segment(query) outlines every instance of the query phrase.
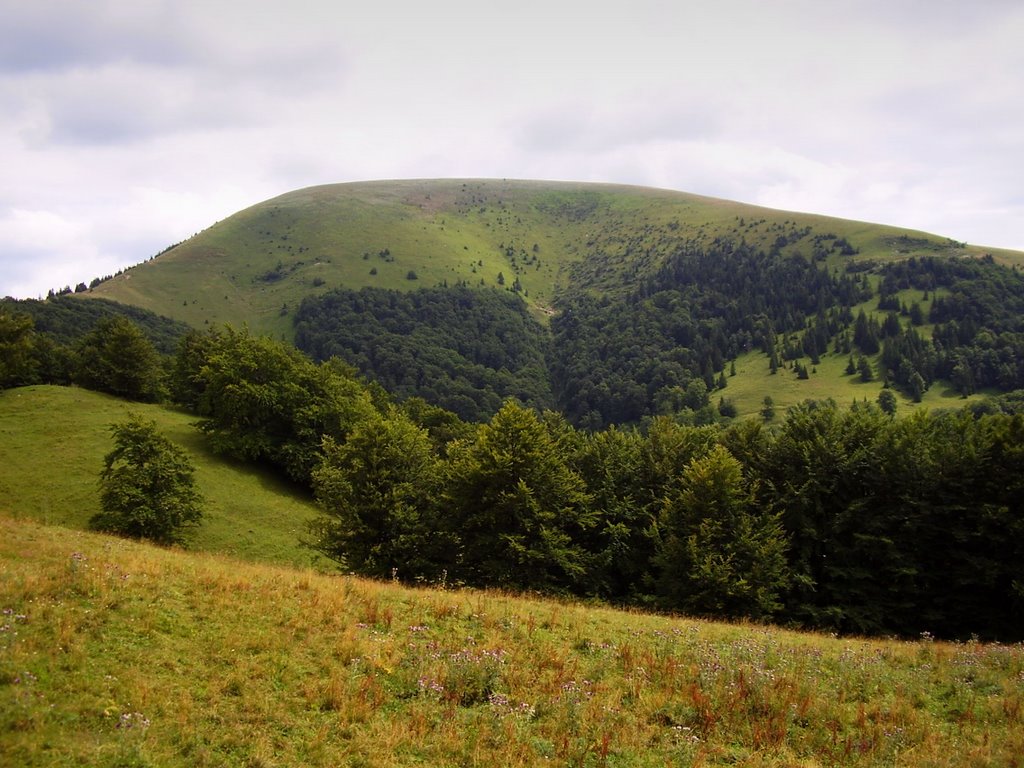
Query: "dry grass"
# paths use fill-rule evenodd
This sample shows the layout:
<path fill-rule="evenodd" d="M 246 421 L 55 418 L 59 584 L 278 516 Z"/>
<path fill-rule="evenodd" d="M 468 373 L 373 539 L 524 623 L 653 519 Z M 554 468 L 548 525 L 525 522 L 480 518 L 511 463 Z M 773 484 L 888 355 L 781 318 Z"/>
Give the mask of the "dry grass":
<path fill-rule="evenodd" d="M 1024 648 L 998 645 L 888 642 L 830 638 L 756 626 L 715 624 L 474 591 L 411 590 L 395 585 L 241 562 L 218 556 L 163 550 L 105 537 L 0 517 L 0 764 L 97 766 L 480 765 L 1013 766 L 1023 753 Z"/>

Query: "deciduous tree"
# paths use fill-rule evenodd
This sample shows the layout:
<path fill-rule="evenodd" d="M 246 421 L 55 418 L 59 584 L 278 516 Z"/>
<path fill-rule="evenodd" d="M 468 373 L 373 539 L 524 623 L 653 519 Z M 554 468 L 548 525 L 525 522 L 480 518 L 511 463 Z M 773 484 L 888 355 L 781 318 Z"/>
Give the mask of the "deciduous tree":
<path fill-rule="evenodd" d="M 435 455 L 427 432 L 413 424 L 403 413 L 395 412 L 387 416 L 376 416 L 359 423 L 343 443 L 325 437 L 323 459 L 313 474 L 313 483 L 318 503 L 323 513 L 311 526 L 314 548 L 355 572 L 382 579 L 396 573 L 403 580 L 435 576 L 438 571 L 439 552 L 445 546 L 435 529 L 434 513 L 440 476 L 440 461 Z"/>
<path fill-rule="evenodd" d="M 195 488 L 193 466 L 185 451 L 158 433 L 155 423 L 133 415 L 127 421 L 111 426 L 115 447 L 104 459 L 104 467 L 100 478 L 102 511 L 91 518 L 90 524 L 95 529 L 133 538 L 146 539 L 163 544 L 183 543 L 186 531 L 198 524 L 202 517 L 202 498 Z"/>
<path fill-rule="evenodd" d="M 659 593 L 665 606 L 705 615 L 760 618 L 769 617 L 780 608 L 780 595 L 788 580 L 786 541 L 778 514 L 755 509 L 752 490 L 743 477 L 740 463 L 722 445 L 716 445 L 706 455 L 693 459 L 683 471 L 679 490 L 665 499 L 659 520 L 660 546 L 656 561 L 660 568 Z"/>
<path fill-rule="evenodd" d="M 153 345 L 136 325 L 123 316 L 102 318 L 78 345 L 74 379 L 81 386 L 137 401 L 150 402 L 158 400 L 162 392 L 163 371 L 158 354 Z"/>
<path fill-rule="evenodd" d="M 593 526 L 594 518 L 582 479 L 568 465 L 541 419 L 532 411 L 509 401 L 477 433 L 476 440 L 451 451 L 451 472 L 446 499 L 449 510 L 447 517 L 460 540 L 459 560 L 453 565 L 460 578 L 471 584 L 557 591 L 569 589 L 583 581 L 588 567 L 586 550 L 578 543 L 583 531 Z"/>
<path fill-rule="evenodd" d="M 36 369 L 36 362 L 33 354 L 34 324 L 30 315 L 0 309 L 0 389 L 27 384 L 34 380 Z"/>

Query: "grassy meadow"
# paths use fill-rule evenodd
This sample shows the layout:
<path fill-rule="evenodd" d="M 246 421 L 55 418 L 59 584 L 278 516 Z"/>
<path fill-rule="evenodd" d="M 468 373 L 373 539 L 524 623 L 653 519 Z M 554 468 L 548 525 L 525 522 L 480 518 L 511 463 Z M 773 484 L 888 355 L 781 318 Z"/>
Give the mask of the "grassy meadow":
<path fill-rule="evenodd" d="M 109 427 L 133 412 L 156 422 L 160 432 L 187 451 L 196 468 L 196 486 L 205 499 L 205 516 L 190 545 L 193 549 L 232 554 L 242 558 L 304 566 L 313 563 L 314 553 L 299 546 L 299 538 L 316 509 L 307 492 L 281 481 L 277 475 L 211 453 L 202 434 L 193 425 L 195 416 L 162 406 L 126 402 L 118 398 L 73 387 L 37 386 L 0 391 L 0 512 L 74 528 L 85 528 L 91 516 L 100 511 L 98 481 L 104 457 L 113 447 Z"/>
<path fill-rule="evenodd" d="M 869 382 L 861 381 L 859 374 L 847 375 L 845 371 L 849 356 L 830 353 L 821 356 L 819 364 L 812 367 L 806 357 L 800 361 L 810 370 L 808 379 L 799 379 L 795 371 L 788 367 L 782 367 L 773 375 L 770 370 L 769 358 L 759 350 L 740 355 L 736 361 L 736 377 L 727 377 L 727 388 L 711 392 L 711 401 L 714 406 L 720 397 L 732 400 L 741 419 L 756 416 L 760 414 L 766 394 L 772 397 L 776 414 L 774 423 L 782 423 L 787 409 L 806 400 L 823 400 L 832 399 L 842 407 L 863 399 L 875 404 L 883 386 L 878 377 Z M 896 389 L 892 390 L 897 398 L 897 414 L 905 414 L 919 408 L 932 409 L 959 409 L 971 402 L 982 400 L 988 393 L 980 392 L 964 398 L 945 382 L 939 381 L 926 391 L 920 403 L 914 403 L 910 397 Z"/>
<path fill-rule="evenodd" d="M 0 515 L 0 764 L 14 766 L 533 766 L 1020 766 L 1024 752 L 1024 647 L 966 643 L 871 641 L 795 633 L 761 626 L 707 623 L 486 592 L 419 589 L 250 562 L 208 553 L 185 553 Z"/>
<path fill-rule="evenodd" d="M 160 766 L 652 766 L 1024 766 L 1024 646 L 837 638 L 750 624 L 723 624 L 437 584 L 414 588 L 319 572 L 298 538 L 314 510 L 309 500 L 270 476 L 210 454 L 187 414 L 158 406 L 134 404 L 76 388 L 25 387 L 0 394 L 0 766 L 96 766 L 100 768 L 156 768 Z M 81 530 L 98 507 L 97 476 L 110 443 L 108 426 L 137 411 L 190 453 L 197 468 L 197 485 L 207 499 L 205 520 L 187 551 L 156 547 Z"/>

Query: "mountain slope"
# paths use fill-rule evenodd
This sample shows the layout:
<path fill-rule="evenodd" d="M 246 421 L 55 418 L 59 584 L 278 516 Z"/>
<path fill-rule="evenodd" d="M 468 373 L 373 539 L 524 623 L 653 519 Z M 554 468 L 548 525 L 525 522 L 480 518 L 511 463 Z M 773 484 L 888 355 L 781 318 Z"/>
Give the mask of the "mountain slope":
<path fill-rule="evenodd" d="M 814 236 L 835 235 L 829 243 L 849 244 L 853 260 L 886 260 L 926 254 L 965 253 L 980 256 L 984 249 L 960 246 L 942 237 L 892 227 L 775 210 L 672 191 L 612 185 L 496 180 L 426 180 L 351 183 L 313 187 L 285 194 L 243 210 L 155 258 L 97 286 L 90 294 L 144 307 L 200 328 L 205 323 L 248 323 L 252 331 L 292 337 L 289 313 L 304 297 L 336 288 L 382 287 L 403 290 L 465 281 L 469 286 L 499 286 L 499 273 L 509 287 L 518 276 L 524 298 L 541 318 L 552 311 L 553 299 L 568 287 L 612 294 L 657 270 L 664 258 L 686 243 L 709 248 L 716 240 L 733 239 L 767 250 L 782 239 L 782 253 L 801 252 L 810 257 Z"/>
<path fill-rule="evenodd" d="M 202 434 L 193 427 L 194 415 L 155 405 L 131 403 L 106 395 L 70 387 L 37 386 L 0 391 L 0 467 L 0 512 L 84 529 L 90 517 L 100 510 L 98 481 L 104 457 L 113 447 L 109 427 L 133 412 L 156 422 L 161 433 L 187 450 L 196 468 L 196 485 L 205 498 L 203 521 L 190 545 L 196 549 L 229 553 L 245 558 L 299 565 L 309 565 L 314 554 L 298 545 L 307 521 L 315 515 L 314 502 L 270 473 L 213 454 Z"/>
<path fill-rule="evenodd" d="M 589 766 L 742 765 L 918 766 L 1017 765 L 1024 748 L 1022 646 L 838 639 L 758 626 L 725 625 L 480 592 L 419 589 L 170 550 L 0 516 L 0 763 L 21 766 L 260 766 L 585 765 Z"/>
<path fill-rule="evenodd" d="M 782 409 L 806 397 L 875 398 L 887 383 L 896 386 L 907 405 L 935 401 L 936 392 L 957 397 L 1024 387 L 1024 280 L 1001 264 L 1024 264 L 1024 254 L 984 250 L 925 233 L 819 216 L 778 211 L 671 191 L 608 185 L 515 181 L 448 180 L 341 184 L 299 190 L 248 208 L 148 262 L 100 285 L 88 294 L 145 307 L 199 327 L 224 322 L 295 342 L 318 360 L 336 354 L 402 397 L 416 394 L 474 420 L 486 419 L 505 396 L 565 411 L 575 424 L 597 427 L 688 409 L 704 422 L 724 414 L 755 415 L 769 397 Z M 524 324 L 517 307 L 506 306 L 497 320 L 452 297 L 460 323 L 443 319 L 427 306 L 452 289 L 482 293 L 504 291 L 541 325 Z M 545 365 L 485 351 L 527 334 L 533 362 L 549 347 Z M 459 334 L 474 337 L 462 345 L 449 339 Z"/>

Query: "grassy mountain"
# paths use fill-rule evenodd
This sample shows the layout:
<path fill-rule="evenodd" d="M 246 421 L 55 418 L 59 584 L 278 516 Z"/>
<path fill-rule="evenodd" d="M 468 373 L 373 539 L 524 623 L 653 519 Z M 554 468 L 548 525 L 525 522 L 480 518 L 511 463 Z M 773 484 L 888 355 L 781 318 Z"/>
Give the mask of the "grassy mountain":
<path fill-rule="evenodd" d="M 710 766 L 1014 766 L 1024 752 L 1024 655 L 1020 646 L 837 639 L 749 625 L 726 625 L 521 598 L 490 592 L 419 589 L 240 561 L 218 555 L 184 553 L 0 516 L 0 764 L 23 766 L 375 766 L 447 765 Z"/>
<path fill-rule="evenodd" d="M 978 255 L 992 250 L 959 245 L 943 237 L 886 226 L 776 210 L 678 192 L 626 186 L 550 182 L 466 180 L 425 180 L 351 183 L 313 187 L 288 193 L 245 209 L 153 259 L 97 286 L 91 294 L 143 307 L 198 327 L 206 323 L 248 323 L 253 331 L 290 337 L 293 331 L 288 314 L 304 298 L 336 287 L 409 289 L 458 282 L 496 287 L 501 273 L 509 286 L 518 276 L 525 300 L 541 318 L 552 311 L 552 301 L 569 287 L 613 295 L 653 272 L 673 250 L 685 243 L 709 244 L 726 237 L 768 249 L 779 238 L 810 228 L 810 237 L 831 233 L 857 250 L 852 259 L 881 261 L 925 254 L 962 253 Z M 809 252 L 808 237 L 784 246 L 782 252 Z M 1024 261 L 1024 254 L 996 252 L 1001 258 Z"/>
<path fill-rule="evenodd" d="M 875 400 L 886 380 L 894 383 L 903 407 L 939 405 L 977 392 L 1020 389 L 1024 314 L 1015 308 L 1023 291 L 1018 273 L 997 266 L 1024 263 L 1024 254 L 969 246 L 935 235 L 867 223 L 774 210 L 676 192 L 625 186 L 526 181 L 424 180 L 331 185 L 299 190 L 253 206 L 84 294 L 140 306 L 198 327 L 224 322 L 295 342 L 312 355 L 338 354 L 401 395 L 418 394 L 472 419 L 486 418 L 507 395 L 566 411 L 575 423 L 590 426 L 627 422 L 695 403 L 755 416 L 769 396 L 780 411 L 808 397 Z M 519 300 L 538 325 L 530 327 L 510 309 L 497 324 L 472 316 L 469 331 L 426 309 L 417 297 L 412 311 L 379 291 L 411 294 L 452 289 L 504 291 Z M 869 345 L 853 339 L 853 323 L 861 311 L 878 330 L 891 313 L 896 325 Z M 988 257 L 985 274 L 957 274 L 941 265 L 959 257 Z M 525 340 L 529 355 L 494 355 L 512 337 Z M 450 339 L 467 334 L 484 340 L 470 351 Z M 927 347 L 937 327 L 943 341 L 937 349 Z M 846 372 L 855 355 L 861 374 Z"/>

